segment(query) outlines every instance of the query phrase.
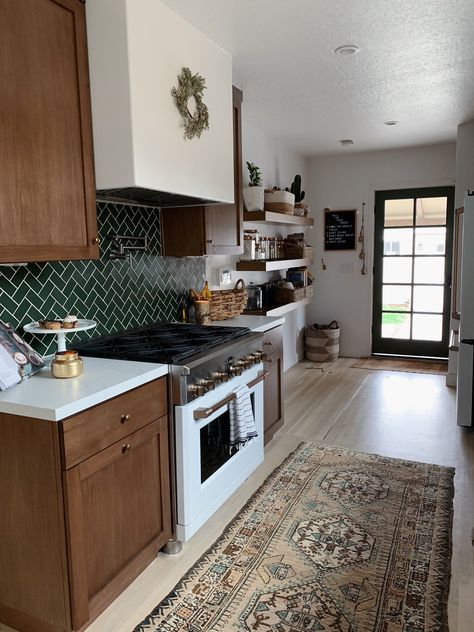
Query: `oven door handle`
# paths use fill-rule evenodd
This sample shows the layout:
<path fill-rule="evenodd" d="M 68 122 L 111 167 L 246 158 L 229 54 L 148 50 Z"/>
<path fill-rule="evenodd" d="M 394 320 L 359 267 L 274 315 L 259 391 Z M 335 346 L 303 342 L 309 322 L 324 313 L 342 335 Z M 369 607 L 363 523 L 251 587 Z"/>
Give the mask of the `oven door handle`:
<path fill-rule="evenodd" d="M 221 400 L 217 403 L 211 407 L 207 408 L 200 408 L 195 410 L 193 414 L 195 420 L 199 420 L 208 418 L 217 411 L 235 399 L 235 395 L 236 394 L 232 393 Z M 269 374 L 268 372 L 263 372 L 254 379 L 250 381 L 247 385 L 250 389 L 267 378 Z"/>

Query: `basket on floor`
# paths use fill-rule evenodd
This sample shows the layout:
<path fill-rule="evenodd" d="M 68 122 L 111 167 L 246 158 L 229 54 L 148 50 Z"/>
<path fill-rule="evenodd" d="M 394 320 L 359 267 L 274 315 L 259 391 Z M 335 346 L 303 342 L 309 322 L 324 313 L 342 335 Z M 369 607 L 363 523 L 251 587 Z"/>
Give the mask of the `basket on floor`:
<path fill-rule="evenodd" d="M 340 328 L 337 321 L 333 321 L 328 325 L 319 325 L 317 324 L 306 326 L 305 331 L 305 355 L 306 359 L 316 362 L 322 362 L 335 361 L 339 356 L 339 350 Z"/>
<path fill-rule="evenodd" d="M 229 290 L 212 290 L 212 297 L 210 300 L 210 309 L 211 321 L 219 321 L 233 318 L 241 314 L 245 307 L 247 302 L 247 292 L 243 279 L 239 279 L 233 289 Z"/>

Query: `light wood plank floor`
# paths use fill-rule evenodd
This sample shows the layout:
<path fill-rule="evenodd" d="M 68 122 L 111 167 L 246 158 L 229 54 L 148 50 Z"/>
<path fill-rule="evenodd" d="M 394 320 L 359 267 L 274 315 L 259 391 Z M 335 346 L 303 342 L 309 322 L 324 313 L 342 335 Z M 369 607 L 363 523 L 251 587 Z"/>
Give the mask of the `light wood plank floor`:
<path fill-rule="evenodd" d="M 455 483 L 455 515 L 453 529 L 453 556 L 451 589 L 449 603 L 450 632 L 472 632 L 474 628 L 474 558 L 471 536 L 474 525 L 474 432 L 456 427 L 455 419 L 455 392 L 445 386 L 445 376 L 377 371 L 351 368 L 354 359 L 341 359 L 336 363 L 323 365 L 322 370 L 311 363 L 303 362 L 286 373 L 286 425 L 266 448 L 265 462 L 227 502 L 223 508 L 185 545 L 182 553 L 172 558 L 161 554 L 113 604 L 88 628 L 86 632 L 130 632 L 171 589 L 181 576 L 212 543 L 230 520 L 271 471 L 303 440 L 307 440 L 390 456 L 454 466 L 456 470 Z M 0 632 L 10 632 L 10 628 L 0 625 Z"/>

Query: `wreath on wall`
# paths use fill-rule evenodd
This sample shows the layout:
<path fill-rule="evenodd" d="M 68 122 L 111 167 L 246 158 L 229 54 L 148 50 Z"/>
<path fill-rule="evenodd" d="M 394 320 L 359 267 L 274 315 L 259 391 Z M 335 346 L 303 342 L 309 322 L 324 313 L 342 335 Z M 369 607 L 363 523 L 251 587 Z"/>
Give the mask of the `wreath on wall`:
<path fill-rule="evenodd" d="M 206 81 L 202 76 L 197 73 L 193 75 L 189 68 L 183 67 L 180 75 L 178 75 L 178 86 L 173 88 L 171 92 L 175 100 L 178 110 L 182 116 L 184 121 L 184 134 L 185 138 L 191 140 L 196 136 L 199 138 L 204 130 L 209 130 L 209 114 L 208 109 L 203 100 L 203 93 L 206 88 Z M 192 97 L 195 103 L 195 109 L 192 113 L 189 108 L 189 102 Z"/>

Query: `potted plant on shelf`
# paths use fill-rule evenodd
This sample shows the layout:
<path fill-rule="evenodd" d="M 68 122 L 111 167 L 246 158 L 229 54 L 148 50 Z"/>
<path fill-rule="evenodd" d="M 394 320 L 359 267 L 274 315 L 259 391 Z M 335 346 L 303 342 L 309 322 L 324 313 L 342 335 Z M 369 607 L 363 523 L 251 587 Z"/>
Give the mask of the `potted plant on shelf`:
<path fill-rule="evenodd" d="M 262 179 L 260 169 L 253 163 L 247 161 L 246 163 L 249 174 L 249 185 L 243 189 L 243 196 L 245 207 L 248 212 L 261 211 L 264 209 L 264 189 L 262 185 Z"/>
<path fill-rule="evenodd" d="M 305 191 L 301 190 L 301 175 L 296 175 L 292 184 L 290 190 L 295 196 L 295 200 L 294 215 L 302 216 L 307 215 L 309 210 L 308 205 L 303 203 L 303 200 L 305 196 Z"/>

